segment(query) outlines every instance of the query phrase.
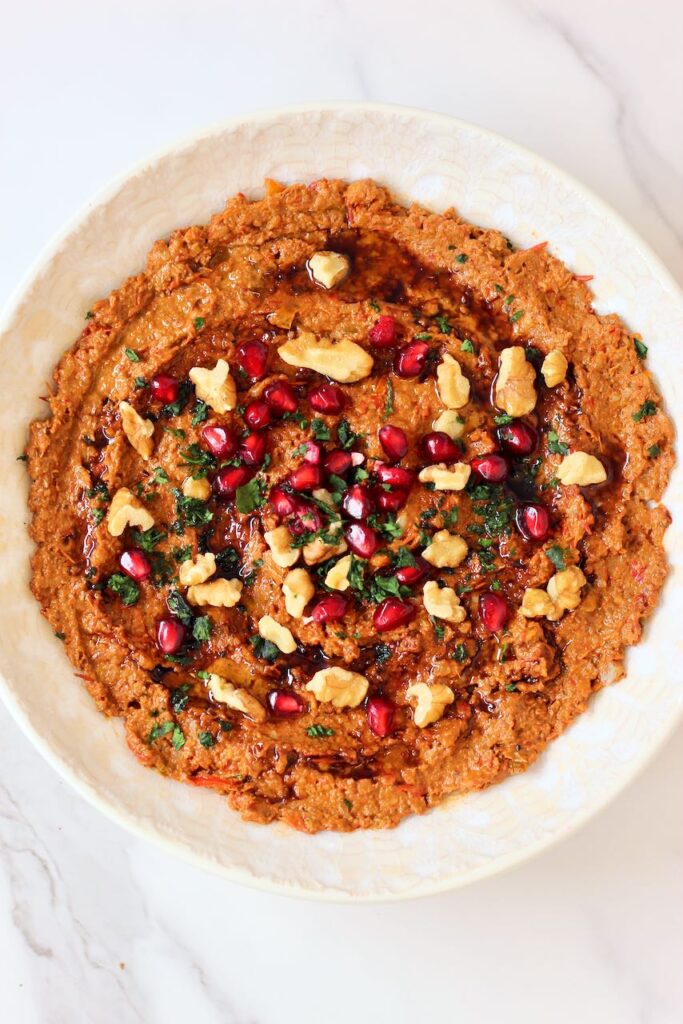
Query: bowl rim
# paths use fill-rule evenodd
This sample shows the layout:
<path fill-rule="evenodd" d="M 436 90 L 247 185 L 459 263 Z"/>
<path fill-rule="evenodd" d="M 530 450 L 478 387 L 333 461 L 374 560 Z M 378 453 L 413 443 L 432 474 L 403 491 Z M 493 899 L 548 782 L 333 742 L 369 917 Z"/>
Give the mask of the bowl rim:
<path fill-rule="evenodd" d="M 455 890 L 479 880 L 503 873 L 551 848 L 579 830 L 624 790 L 659 752 L 683 719 L 683 702 L 650 743 L 644 746 L 603 792 L 599 798 L 575 813 L 560 832 L 543 836 L 535 842 L 463 872 L 459 877 L 427 882 L 413 887 L 409 892 L 383 893 L 351 893 L 330 889 L 312 889 L 257 876 L 240 867 L 223 865 L 193 850 L 179 838 L 167 838 L 147 821 L 136 817 L 131 811 L 113 805 L 54 751 L 23 710 L 4 676 L 0 671 L 0 695 L 11 716 L 47 763 L 88 803 L 125 830 L 176 857 L 227 880 L 272 894 L 328 903 L 385 903 L 420 898 Z M 547 158 L 496 131 L 451 115 L 399 104 L 359 101 L 324 101 L 268 107 L 210 124 L 163 146 L 127 168 L 94 193 L 47 242 L 14 287 L 0 312 L 0 335 L 8 329 L 15 313 L 37 278 L 48 269 L 53 258 L 93 211 L 113 198 L 128 181 L 165 158 L 188 149 L 209 138 L 234 131 L 244 124 L 254 124 L 307 113 L 331 114 L 343 112 L 404 115 L 447 128 L 456 127 L 502 145 L 559 178 L 609 222 L 616 224 L 675 301 L 683 306 L 683 290 L 659 256 L 622 215 L 584 183 Z"/>

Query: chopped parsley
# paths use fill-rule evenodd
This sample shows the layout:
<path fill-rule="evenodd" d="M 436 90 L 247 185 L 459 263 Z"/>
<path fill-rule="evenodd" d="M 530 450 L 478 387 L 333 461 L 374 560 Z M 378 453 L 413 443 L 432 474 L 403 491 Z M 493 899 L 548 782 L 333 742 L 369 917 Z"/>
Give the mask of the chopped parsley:
<path fill-rule="evenodd" d="M 463 264 L 468 261 L 469 258 L 467 254 L 463 253 L 459 253 L 455 258 L 456 262 L 460 264 Z"/>
<path fill-rule="evenodd" d="M 181 749 L 185 745 L 186 739 L 180 726 L 176 724 L 173 729 L 171 739 L 173 747 L 177 750 Z"/>
<path fill-rule="evenodd" d="M 197 331 L 200 331 L 205 325 L 205 318 L 201 317 L 194 318 L 194 326 Z"/>
<path fill-rule="evenodd" d="M 170 482 L 169 478 L 165 470 L 161 467 L 155 467 L 152 479 L 152 483 L 158 485 L 165 484 Z"/>
<path fill-rule="evenodd" d="M 179 564 L 186 562 L 192 558 L 192 548 L 190 544 L 182 547 L 176 547 L 172 549 L 172 556 L 174 561 Z"/>
<path fill-rule="evenodd" d="M 207 616 L 200 616 L 195 619 L 192 630 L 193 638 L 199 642 L 209 641 L 212 629 L 212 624 L 211 619 Z"/>
<path fill-rule="evenodd" d="M 441 314 L 434 317 L 437 323 L 440 333 L 445 334 L 449 334 L 453 331 L 453 327 L 449 322 L 447 317 L 443 314 Z"/>
<path fill-rule="evenodd" d="M 147 384 L 146 378 L 142 376 L 136 376 L 134 383 L 135 390 L 139 390 L 145 388 Z"/>
<path fill-rule="evenodd" d="M 557 432 L 551 429 L 548 434 L 548 449 L 550 453 L 565 456 L 569 454 L 569 446 L 565 443 L 560 441 Z"/>
<path fill-rule="evenodd" d="M 125 350 L 125 354 L 130 361 L 136 363 L 140 363 L 140 357 L 136 351 L 131 348 L 127 347 Z"/>
<path fill-rule="evenodd" d="M 646 359 L 648 352 L 648 347 L 643 341 L 638 338 L 633 337 L 634 346 L 637 356 L 641 359 Z"/>
<path fill-rule="evenodd" d="M 165 404 L 161 410 L 161 415 L 165 418 L 172 418 L 180 415 L 189 400 L 192 388 L 189 382 L 185 380 L 180 383 L 177 399 L 174 402 Z"/>
<path fill-rule="evenodd" d="M 661 453 L 661 449 L 659 445 L 653 444 L 647 449 L 649 457 L 655 460 Z"/>
<path fill-rule="evenodd" d="M 257 634 L 250 637 L 249 640 L 253 648 L 255 656 L 270 663 L 274 662 L 278 656 L 279 650 L 277 646 L 273 643 Z"/>
<path fill-rule="evenodd" d="M 567 552 L 557 544 L 555 544 L 544 551 L 546 555 L 558 571 L 564 571 L 566 568 L 566 558 Z"/>
<path fill-rule="evenodd" d="M 180 713 L 184 711 L 189 701 L 189 684 L 183 684 L 180 686 L 170 690 L 170 702 L 172 710 L 176 713 Z"/>
<path fill-rule="evenodd" d="M 314 438 L 318 441 L 326 441 L 330 440 L 331 436 L 329 428 L 323 420 L 317 417 L 312 419 L 311 426 Z"/>
<path fill-rule="evenodd" d="M 193 478 L 197 479 L 206 477 L 209 471 L 216 468 L 216 459 L 212 454 L 204 449 L 197 443 L 193 443 L 188 448 L 179 450 L 182 458 L 182 465 L 194 468 Z"/>
<path fill-rule="evenodd" d="M 265 501 L 265 481 L 255 476 L 253 479 L 243 486 L 237 488 L 235 500 L 237 511 L 243 514 L 247 514 L 264 505 Z"/>
<path fill-rule="evenodd" d="M 191 421 L 191 426 L 196 426 L 205 421 L 208 417 L 208 405 L 202 400 L 197 398 L 193 411 Z"/>
<path fill-rule="evenodd" d="M 390 378 L 387 378 L 387 389 L 384 413 L 386 419 L 394 413 L 394 388 L 393 383 Z"/>
<path fill-rule="evenodd" d="M 510 323 L 514 323 L 518 321 L 522 317 L 524 313 L 523 309 L 517 311 L 509 317 Z"/>
<path fill-rule="evenodd" d="M 391 658 L 392 651 L 389 645 L 382 643 L 375 646 L 375 658 L 376 664 L 380 665 L 385 663 Z"/>
<path fill-rule="evenodd" d="M 205 731 L 199 733 L 198 738 L 201 745 L 207 749 L 213 747 L 215 744 L 215 739 L 211 733 Z"/>
<path fill-rule="evenodd" d="M 122 602 L 125 606 L 132 606 L 137 602 L 140 596 L 140 589 L 137 583 L 129 577 L 122 573 L 115 573 L 108 578 L 107 584 L 108 588 L 115 594 L 121 598 Z"/>
<path fill-rule="evenodd" d="M 445 627 L 439 623 L 437 619 L 431 614 L 429 617 L 433 627 L 435 633 L 438 640 L 442 641 L 445 635 Z"/>
<path fill-rule="evenodd" d="M 171 590 L 167 598 L 167 606 L 169 610 L 181 623 L 187 627 L 193 624 L 193 615 L 189 606 L 181 594 L 176 590 Z"/>
<path fill-rule="evenodd" d="M 351 449 L 356 442 L 362 439 L 363 435 L 355 433 L 346 419 L 341 419 L 337 427 L 337 436 L 340 447 L 345 450 Z"/>
<path fill-rule="evenodd" d="M 232 722 L 225 720 L 219 720 L 219 727 L 222 732 L 228 733 L 232 731 L 234 727 Z"/>
<path fill-rule="evenodd" d="M 380 312 L 381 308 L 379 304 L 373 299 L 374 300 L 369 300 L 369 304 L 372 309 L 376 312 Z"/>
<path fill-rule="evenodd" d="M 214 516 L 213 512 L 209 509 L 207 504 L 199 499 L 185 496 L 177 488 L 174 492 L 176 499 L 176 513 L 179 518 L 181 529 L 186 526 L 193 527 L 198 527 L 206 525 L 212 520 Z"/>
<path fill-rule="evenodd" d="M 322 738 L 334 736 L 334 730 L 317 723 L 307 726 L 306 732 L 309 737 L 316 738 Z"/>
<path fill-rule="evenodd" d="M 465 644 L 461 642 L 455 645 L 452 654 L 453 659 L 461 663 L 467 660 L 468 654 Z"/>
<path fill-rule="evenodd" d="M 149 733 L 148 742 L 150 745 L 158 739 L 167 735 L 173 731 L 175 727 L 175 723 L 172 721 L 166 721 L 166 722 L 154 725 Z"/>
<path fill-rule="evenodd" d="M 137 531 L 132 531 L 132 538 L 135 545 L 148 553 L 152 551 L 158 544 L 166 538 L 166 533 L 153 527 L 143 532 Z"/>
<path fill-rule="evenodd" d="M 422 332 L 414 335 L 414 340 L 431 340 L 432 335 L 428 332 Z"/>
<path fill-rule="evenodd" d="M 658 410 L 656 404 L 651 400 L 647 398 L 638 411 L 632 415 L 633 422 L 639 422 L 645 418 L 650 417 L 656 414 Z"/>
<path fill-rule="evenodd" d="M 471 339 L 467 338 L 461 341 L 461 350 L 464 352 L 474 354 L 475 352 L 475 348 L 473 343 Z"/>
<path fill-rule="evenodd" d="M 495 416 L 493 421 L 495 425 L 500 426 L 507 425 L 513 422 L 513 417 L 508 414 L 504 413 Z"/>

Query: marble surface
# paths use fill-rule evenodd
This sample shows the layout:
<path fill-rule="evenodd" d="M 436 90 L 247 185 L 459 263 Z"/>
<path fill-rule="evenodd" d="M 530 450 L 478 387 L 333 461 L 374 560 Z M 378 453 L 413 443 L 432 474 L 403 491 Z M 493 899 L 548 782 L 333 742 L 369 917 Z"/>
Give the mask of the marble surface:
<path fill-rule="evenodd" d="M 380 1014 L 393 1021 L 557 1022 L 675 1024 L 682 1019 L 683 817 L 681 813 L 682 729 L 636 782 L 579 834 L 513 872 L 446 896 L 401 905 L 343 907 L 297 902 L 238 888 L 192 868 L 127 835 L 85 804 L 45 765 L 0 707 L 0 979 L 5 1019 L 39 1024 L 180 1021 L 188 1012 L 211 1024 L 371 1020 Z M 0 301 L 4 301 L 47 239 L 99 188 L 140 158 L 201 125 L 277 103 L 343 98 L 401 102 L 454 114 L 502 132 L 560 164 L 610 201 L 645 237 L 683 283 L 683 116 L 679 51 L 683 10 L 674 0 L 656 0 L 647 7 L 601 0 L 566 2 L 423 0 L 417 16 L 383 0 L 295 0 L 284 9 L 266 1 L 196 3 L 64 0 L 60 6 L 34 0 L 5 14 L 0 50 L 0 236 L 6 241 L 0 261 Z"/>

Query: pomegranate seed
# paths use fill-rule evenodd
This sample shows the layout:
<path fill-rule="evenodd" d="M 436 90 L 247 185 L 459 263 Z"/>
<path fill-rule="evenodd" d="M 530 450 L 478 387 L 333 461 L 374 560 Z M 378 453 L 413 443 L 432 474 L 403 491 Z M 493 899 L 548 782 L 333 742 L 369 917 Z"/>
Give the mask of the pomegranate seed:
<path fill-rule="evenodd" d="M 120 555 L 119 564 L 124 573 L 137 582 L 142 582 L 151 574 L 151 564 L 144 552 L 136 548 L 126 550 Z"/>
<path fill-rule="evenodd" d="M 505 599 L 498 594 L 487 590 L 480 595 L 478 608 L 479 616 L 483 624 L 488 631 L 494 633 L 500 631 L 507 621 L 509 614 L 509 610 Z"/>
<path fill-rule="evenodd" d="M 290 472 L 288 479 L 289 483 L 294 490 L 299 491 L 303 491 L 312 490 L 321 486 L 322 480 L 322 472 L 319 466 L 306 462 L 301 465 Z"/>
<path fill-rule="evenodd" d="M 267 387 L 264 393 L 265 399 L 274 411 L 280 415 L 296 411 L 298 404 L 298 400 L 293 388 L 287 381 L 282 380 L 273 383 Z"/>
<path fill-rule="evenodd" d="M 378 605 L 373 616 L 373 625 L 378 632 L 387 632 L 405 625 L 412 621 L 416 614 L 416 607 L 411 603 L 395 597 L 388 597 Z"/>
<path fill-rule="evenodd" d="M 345 403 L 345 395 L 341 388 L 334 384 L 326 382 L 323 382 L 309 392 L 308 399 L 311 406 L 315 411 L 326 414 L 338 414 L 343 410 Z"/>
<path fill-rule="evenodd" d="M 472 471 L 482 480 L 489 483 L 499 483 L 506 479 L 509 469 L 507 461 L 503 456 L 494 453 L 475 458 L 470 464 Z"/>
<path fill-rule="evenodd" d="M 265 373 L 267 364 L 268 349 L 264 343 L 260 341 L 252 341 L 241 345 L 237 350 L 237 360 L 239 365 L 250 378 L 255 380 L 263 377 Z"/>
<path fill-rule="evenodd" d="M 175 402 L 178 397 L 180 381 L 176 377 L 166 374 L 157 374 L 152 379 L 150 384 L 152 395 L 155 399 L 165 404 L 169 404 Z"/>
<path fill-rule="evenodd" d="M 317 532 L 322 529 L 323 521 L 321 514 L 317 508 L 304 502 L 299 502 L 289 521 L 289 527 L 292 534 L 299 536 L 307 532 Z"/>
<path fill-rule="evenodd" d="M 528 540 L 544 541 L 550 532 L 550 519 L 547 509 L 541 504 L 528 504 L 518 507 L 516 514 L 516 524 L 523 537 Z"/>
<path fill-rule="evenodd" d="M 275 714 L 283 716 L 298 714 L 304 711 L 305 705 L 301 697 L 293 691 L 275 690 L 269 693 L 267 698 L 270 709 Z"/>
<path fill-rule="evenodd" d="M 398 351 L 394 360 L 394 370 L 400 377 L 407 378 L 419 376 L 425 366 L 429 352 L 429 346 L 425 342 L 419 341 L 413 341 L 402 348 Z"/>
<path fill-rule="evenodd" d="M 388 425 L 383 427 L 379 430 L 379 440 L 388 458 L 393 461 L 397 461 L 404 457 L 408 450 L 408 440 L 404 431 L 400 428 L 395 426 Z"/>
<path fill-rule="evenodd" d="M 341 450 L 335 450 L 326 455 L 323 465 L 325 470 L 328 475 L 336 475 L 342 477 L 346 475 L 353 467 L 352 453 Z"/>
<path fill-rule="evenodd" d="M 430 570 L 430 566 L 422 558 L 417 558 L 415 566 L 403 566 L 397 569 L 395 575 L 401 585 L 413 586 L 422 581 L 428 574 Z"/>
<path fill-rule="evenodd" d="M 325 596 L 319 600 L 311 610 L 311 614 L 314 620 L 319 624 L 337 621 L 343 618 L 348 606 L 348 602 L 346 598 L 339 594 L 331 594 Z"/>
<path fill-rule="evenodd" d="M 312 441 L 307 441 L 305 444 L 305 452 L 303 457 L 305 462 L 315 465 L 320 464 L 322 457 L 322 449 L 320 445 Z"/>
<path fill-rule="evenodd" d="M 369 699 L 367 703 L 367 715 L 368 725 L 371 731 L 376 735 L 380 737 L 386 737 L 392 732 L 395 712 L 395 705 L 385 697 L 377 696 Z"/>
<path fill-rule="evenodd" d="M 353 523 L 346 528 L 344 535 L 348 545 L 352 552 L 360 557 L 368 559 L 376 552 L 380 545 L 380 540 L 375 530 L 367 525 L 360 523 Z"/>
<path fill-rule="evenodd" d="M 407 490 L 411 488 L 415 480 L 415 472 L 401 467 L 394 467 L 388 466 L 382 463 L 376 463 L 374 467 L 374 472 L 377 478 L 381 483 Z"/>
<path fill-rule="evenodd" d="M 286 492 L 280 486 L 276 486 L 271 489 L 269 500 L 275 514 L 281 517 L 285 517 L 293 513 L 299 505 L 299 500 L 292 495 Z"/>
<path fill-rule="evenodd" d="M 427 434 L 421 439 L 420 445 L 424 456 L 430 464 L 453 462 L 458 460 L 462 453 L 457 443 L 445 432 L 435 431 Z"/>
<path fill-rule="evenodd" d="M 354 519 L 363 520 L 367 518 L 371 513 L 375 507 L 373 499 L 367 487 L 356 483 L 345 492 L 342 502 L 342 506 L 347 515 Z"/>
<path fill-rule="evenodd" d="M 536 449 L 538 441 L 537 431 L 522 421 L 516 421 L 499 428 L 497 433 L 498 439 L 503 449 L 513 455 L 520 457 L 529 455 Z"/>
<path fill-rule="evenodd" d="M 380 316 L 378 320 L 370 330 L 369 335 L 369 340 L 372 345 L 381 348 L 395 346 L 397 339 L 397 323 L 393 316 L 384 315 L 386 316 Z"/>
<path fill-rule="evenodd" d="M 223 497 L 230 497 L 235 494 L 236 490 L 248 482 L 254 474 L 253 469 L 244 465 L 230 466 L 220 469 L 213 481 L 213 488 L 216 494 Z"/>
<path fill-rule="evenodd" d="M 405 504 L 408 497 L 408 493 L 405 489 L 397 488 L 387 491 L 379 488 L 374 491 L 378 507 L 384 511 L 393 512 L 399 511 Z"/>
<path fill-rule="evenodd" d="M 237 447 L 237 441 L 233 433 L 223 426 L 216 424 L 208 424 L 201 430 L 201 436 L 203 441 L 206 446 L 215 457 L 220 459 L 227 458 L 235 452 Z"/>
<path fill-rule="evenodd" d="M 244 419 L 248 426 L 253 430 L 263 429 L 264 427 L 269 426 L 272 421 L 271 408 L 265 399 L 256 399 L 248 404 L 244 413 Z"/>
<path fill-rule="evenodd" d="M 264 460 L 266 453 L 266 438 L 264 434 L 260 433 L 252 433 L 243 439 L 240 449 L 240 455 L 244 463 L 251 466 L 260 465 Z"/>
<path fill-rule="evenodd" d="M 186 628 L 182 623 L 175 619 L 163 619 L 158 621 L 157 626 L 156 638 L 158 647 L 166 654 L 175 654 L 182 646 L 186 637 Z"/>

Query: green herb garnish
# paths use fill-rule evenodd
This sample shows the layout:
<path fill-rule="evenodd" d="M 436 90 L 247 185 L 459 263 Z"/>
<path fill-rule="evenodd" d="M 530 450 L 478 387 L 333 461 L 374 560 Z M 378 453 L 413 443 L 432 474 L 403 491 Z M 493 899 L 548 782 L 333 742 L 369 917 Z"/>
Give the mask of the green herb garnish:
<path fill-rule="evenodd" d="M 646 399 L 638 411 L 632 415 L 633 421 L 638 422 L 645 418 L 650 417 L 656 414 L 658 410 L 656 404 L 650 399 Z"/>
<path fill-rule="evenodd" d="M 136 351 L 131 348 L 127 347 L 125 350 L 125 354 L 130 361 L 136 363 L 140 362 L 140 357 Z"/>
<path fill-rule="evenodd" d="M 308 736 L 314 738 L 322 738 L 334 736 L 334 730 L 317 723 L 308 726 L 306 730 Z"/>
<path fill-rule="evenodd" d="M 115 594 L 120 597 L 124 606 L 132 606 L 137 602 L 140 596 L 140 589 L 137 583 L 129 577 L 121 573 L 115 573 L 108 578 L 107 587 Z"/>

